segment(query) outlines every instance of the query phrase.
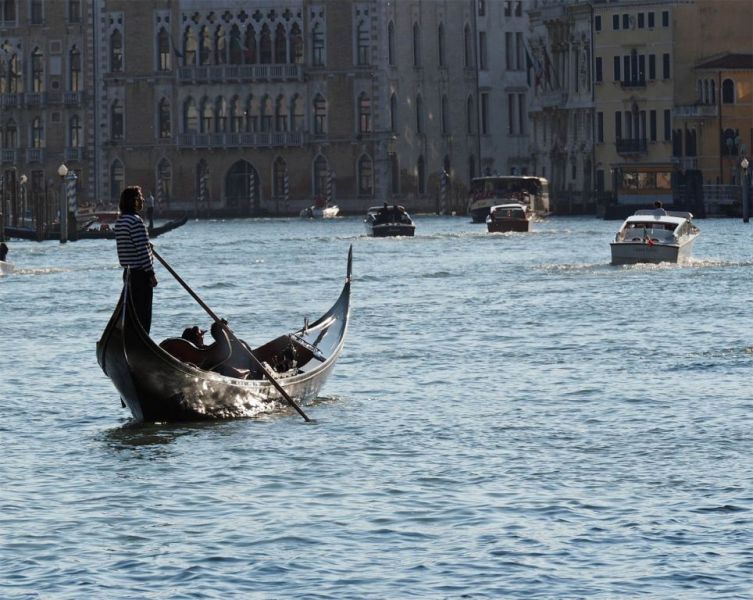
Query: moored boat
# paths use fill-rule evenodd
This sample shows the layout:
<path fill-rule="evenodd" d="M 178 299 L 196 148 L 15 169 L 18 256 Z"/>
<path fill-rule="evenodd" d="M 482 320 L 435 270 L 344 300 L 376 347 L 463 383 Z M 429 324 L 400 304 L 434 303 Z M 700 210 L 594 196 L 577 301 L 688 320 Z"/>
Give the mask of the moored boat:
<path fill-rule="evenodd" d="M 68 238 L 72 241 L 76 239 L 115 239 L 115 233 L 111 223 L 107 222 L 100 223 L 96 219 L 87 221 L 75 234 Z M 59 227 L 56 225 L 42 232 L 38 232 L 34 229 L 21 227 L 5 227 L 6 237 L 13 238 L 39 241 L 52 240 L 60 239 Z M 186 224 L 189 217 L 185 215 L 179 218 L 168 221 L 149 230 L 150 239 L 173 230 Z"/>
<path fill-rule="evenodd" d="M 329 205 L 329 204 L 323 207 L 311 206 L 301 210 L 299 216 L 303 218 L 316 219 L 324 219 L 337 217 L 340 211 L 338 205 Z"/>
<path fill-rule="evenodd" d="M 269 380 L 263 377 L 259 363 L 273 370 L 275 380 L 293 400 L 304 402 L 316 397 L 333 368 L 343 346 L 349 318 L 352 259 L 351 247 L 345 282 L 337 301 L 317 320 L 301 328 L 276 338 L 252 350 L 255 360 L 248 356 L 249 347 L 232 336 L 230 355 L 221 363 L 228 371 L 249 372 L 248 378 L 229 377 L 214 370 L 205 370 L 179 359 L 152 340 L 138 321 L 130 296 L 130 289 L 126 280 L 121 297 L 97 345 L 97 357 L 99 365 L 115 386 L 136 421 L 181 421 L 241 417 L 272 409 L 282 401 L 282 395 Z"/>
<path fill-rule="evenodd" d="M 540 218 L 547 216 L 550 212 L 548 185 L 547 178 L 524 175 L 487 175 L 472 179 L 468 202 L 467 211 L 474 223 L 484 223 L 492 207 L 500 204 L 513 203 L 523 204 L 532 217 Z"/>
<path fill-rule="evenodd" d="M 368 209 L 364 222 L 368 235 L 375 237 L 414 236 L 415 230 L 415 224 L 403 206 L 397 205 L 387 205 L 386 203 L 382 206 L 375 206 Z"/>
<path fill-rule="evenodd" d="M 489 216 L 486 218 L 487 228 L 487 232 L 528 232 L 530 228 L 531 217 L 526 206 L 515 203 L 496 205 L 491 207 Z"/>
<path fill-rule="evenodd" d="M 678 263 L 690 257 L 694 242 L 700 233 L 700 229 L 692 222 L 693 214 L 682 211 L 667 211 L 659 209 L 639 210 L 625 220 L 611 243 L 611 264 L 616 265 L 643 263 L 658 263 L 663 262 Z"/>

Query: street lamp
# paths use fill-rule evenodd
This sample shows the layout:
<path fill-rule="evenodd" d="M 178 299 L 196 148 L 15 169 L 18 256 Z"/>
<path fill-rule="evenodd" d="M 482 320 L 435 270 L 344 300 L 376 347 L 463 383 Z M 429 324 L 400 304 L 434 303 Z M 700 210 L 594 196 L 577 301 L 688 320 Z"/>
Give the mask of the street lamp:
<path fill-rule="evenodd" d="M 743 216 L 743 220 L 746 224 L 749 220 L 750 207 L 749 204 L 749 190 L 747 170 L 750 164 L 746 156 L 740 162 L 740 166 L 742 170 L 741 176 L 742 194 Z"/>
<path fill-rule="evenodd" d="M 57 172 L 61 180 L 61 187 L 59 207 L 60 216 L 59 220 L 60 232 L 60 242 L 63 243 L 67 242 L 68 234 L 68 217 L 67 202 L 65 190 L 65 177 L 68 172 L 68 167 L 63 163 L 58 167 Z"/>

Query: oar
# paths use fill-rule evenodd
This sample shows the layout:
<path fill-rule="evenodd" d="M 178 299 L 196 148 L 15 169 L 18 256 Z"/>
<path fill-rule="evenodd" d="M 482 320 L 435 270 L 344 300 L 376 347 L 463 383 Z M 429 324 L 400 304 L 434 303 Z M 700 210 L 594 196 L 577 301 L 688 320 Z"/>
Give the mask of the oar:
<path fill-rule="evenodd" d="M 214 321 L 222 325 L 228 334 L 237 344 L 243 348 L 277 390 L 292 407 L 308 422 L 311 420 L 303 411 L 253 353 L 248 350 L 238 339 L 225 322 L 216 315 L 204 302 L 185 282 L 159 254 L 153 247 L 152 249 L 153 254 L 168 271 L 197 302 L 209 315 Z"/>

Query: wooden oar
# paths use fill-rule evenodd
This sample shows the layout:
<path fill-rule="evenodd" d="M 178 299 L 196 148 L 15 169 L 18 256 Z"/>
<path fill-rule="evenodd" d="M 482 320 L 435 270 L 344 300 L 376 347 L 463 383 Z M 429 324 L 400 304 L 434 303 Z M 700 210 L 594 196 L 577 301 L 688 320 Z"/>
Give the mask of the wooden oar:
<path fill-rule="evenodd" d="M 228 326 L 226 322 L 219 318 L 189 286 L 185 282 L 159 254 L 153 247 L 152 250 L 153 254 L 168 271 L 197 302 L 209 315 L 213 320 L 221 325 L 232 339 L 236 342 L 238 346 L 242 347 L 261 370 L 267 378 L 288 403 L 291 406 L 308 422 L 311 420 L 303 411 L 253 353 L 247 349 L 238 339 Z"/>

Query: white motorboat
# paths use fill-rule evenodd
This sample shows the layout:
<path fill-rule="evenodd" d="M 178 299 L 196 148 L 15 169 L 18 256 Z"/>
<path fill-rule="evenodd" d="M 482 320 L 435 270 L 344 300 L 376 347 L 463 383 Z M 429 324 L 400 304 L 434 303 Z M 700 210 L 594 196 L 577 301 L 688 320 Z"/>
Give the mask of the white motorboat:
<path fill-rule="evenodd" d="M 340 210 L 338 205 L 328 204 L 322 207 L 314 205 L 304 209 L 300 213 L 300 217 L 305 218 L 322 219 L 338 217 Z"/>
<path fill-rule="evenodd" d="M 625 220 L 611 244 L 612 265 L 643 263 L 680 262 L 690 257 L 694 241 L 701 232 L 692 222 L 693 215 L 689 212 L 667 211 L 660 209 L 640 210 Z"/>
<path fill-rule="evenodd" d="M 6 261 L 0 261 L 0 274 L 5 275 L 13 272 L 15 268 L 14 264 Z"/>
<path fill-rule="evenodd" d="M 518 203 L 511 203 L 492 206 L 486 220 L 488 232 L 528 232 L 530 229 L 531 216 L 526 206 Z"/>

